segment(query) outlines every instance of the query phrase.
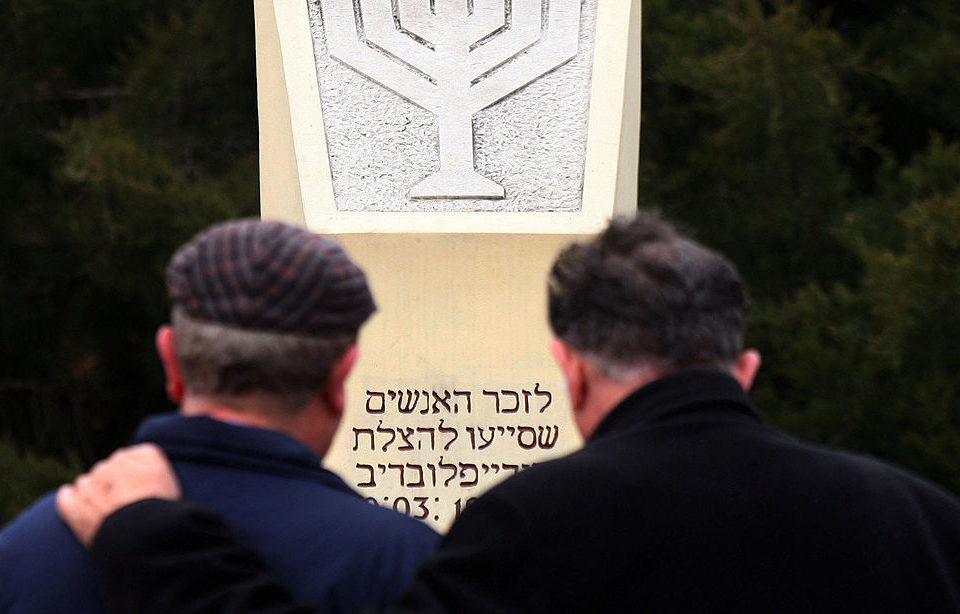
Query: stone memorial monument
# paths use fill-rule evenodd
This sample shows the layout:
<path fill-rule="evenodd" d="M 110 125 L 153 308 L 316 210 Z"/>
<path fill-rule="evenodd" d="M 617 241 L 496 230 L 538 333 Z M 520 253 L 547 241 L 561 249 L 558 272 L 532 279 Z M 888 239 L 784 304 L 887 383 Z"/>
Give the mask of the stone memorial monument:
<path fill-rule="evenodd" d="M 559 373 L 547 349 L 546 274 L 557 250 L 580 235 L 597 232 L 611 215 L 631 212 L 636 208 L 640 107 L 640 0 L 256 0 L 262 215 L 336 236 L 367 273 L 381 310 L 362 331 L 361 356 L 349 386 L 347 415 L 325 463 L 370 500 L 446 528 L 476 496 L 504 477 L 580 445 Z"/>

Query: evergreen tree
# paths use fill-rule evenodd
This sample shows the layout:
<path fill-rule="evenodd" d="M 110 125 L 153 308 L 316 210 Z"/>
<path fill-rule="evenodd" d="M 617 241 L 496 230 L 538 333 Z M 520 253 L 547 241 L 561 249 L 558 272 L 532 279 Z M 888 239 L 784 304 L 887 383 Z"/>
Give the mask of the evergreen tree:
<path fill-rule="evenodd" d="M 865 270 L 856 284 L 827 287 L 811 284 L 785 303 L 763 306 L 759 315 L 757 337 L 773 344 L 765 349 L 771 369 L 756 393 L 762 405 L 771 409 L 773 418 L 795 433 L 830 444 L 862 450 L 901 463 L 960 493 L 960 354 L 956 350 L 960 326 L 960 143 L 946 144 L 935 138 L 929 150 L 900 172 L 898 184 L 887 187 L 897 194 L 913 193 L 915 200 L 898 215 L 904 236 L 901 247 L 869 244 L 853 235 Z"/>
<path fill-rule="evenodd" d="M 0 8 L 10 21 L 0 25 L 0 38 L 18 61 L 0 72 L 0 97 L 0 124 L 13 130 L 0 133 L 0 174 L 11 186 L 0 235 L 5 256 L 0 263 L 4 316 L 0 325 L 0 435 L 14 439 L 20 448 L 91 462 L 127 440 L 143 414 L 168 408 L 153 348 L 153 331 L 166 317 L 167 306 L 162 281 L 163 266 L 175 248 L 203 227 L 225 218 L 257 214 L 256 117 L 252 4 L 210 0 L 187 2 L 28 2 L 17 0 Z M 32 46 L 42 46 L 44 54 L 30 62 Z M 88 96 L 83 106 L 73 99 Z M 61 39 L 49 41 L 51 31 Z"/>
<path fill-rule="evenodd" d="M 662 209 L 671 217 L 687 222 L 703 241 L 730 255 L 743 269 L 758 298 L 786 296 L 809 280 L 850 279 L 856 274 L 855 259 L 832 235 L 849 202 L 850 178 L 840 162 L 844 144 L 860 132 L 859 119 L 848 115 L 850 104 L 840 76 L 851 67 L 851 53 L 841 38 L 821 23 L 810 20 L 795 3 L 775 2 L 771 11 L 759 0 L 729 0 L 706 12 L 677 12 L 669 0 L 646 0 L 647 48 L 654 47 L 646 54 L 640 207 Z"/>

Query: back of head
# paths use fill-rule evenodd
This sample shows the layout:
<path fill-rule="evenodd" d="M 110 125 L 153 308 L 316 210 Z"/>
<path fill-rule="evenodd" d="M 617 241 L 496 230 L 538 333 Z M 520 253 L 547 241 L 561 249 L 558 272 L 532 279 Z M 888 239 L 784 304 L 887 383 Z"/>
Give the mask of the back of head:
<path fill-rule="evenodd" d="M 640 214 L 637 218 L 613 220 L 606 230 L 588 242 L 575 244 L 564 250 L 553 265 L 549 282 L 550 322 L 554 333 L 562 342 L 585 356 L 611 379 L 626 379 L 639 369 L 653 367 L 663 372 L 692 367 L 731 367 L 742 351 L 745 321 L 750 299 L 735 267 L 720 255 L 688 239 L 655 214 Z"/>
<path fill-rule="evenodd" d="M 172 304 L 177 358 L 188 394 L 237 398 L 246 395 L 267 394 L 277 398 L 283 407 L 294 410 L 302 406 L 322 387 L 333 365 L 356 339 L 359 328 L 376 309 L 363 273 L 335 241 L 287 224 L 254 220 L 241 220 L 216 225 L 204 231 L 178 250 L 167 267 L 167 285 Z"/>

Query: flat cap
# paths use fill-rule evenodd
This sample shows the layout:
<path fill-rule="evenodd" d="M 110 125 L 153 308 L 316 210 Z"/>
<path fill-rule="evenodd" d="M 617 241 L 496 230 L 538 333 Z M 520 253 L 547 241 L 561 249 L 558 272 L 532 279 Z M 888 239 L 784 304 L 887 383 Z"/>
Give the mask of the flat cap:
<path fill-rule="evenodd" d="M 193 319 L 256 330 L 307 334 L 321 336 L 355 333 L 376 308 L 362 270 L 353 263 L 338 243 L 330 239 L 284 223 L 248 219 L 217 224 L 202 232 L 175 253 L 166 269 L 166 281 L 171 302 Z"/>

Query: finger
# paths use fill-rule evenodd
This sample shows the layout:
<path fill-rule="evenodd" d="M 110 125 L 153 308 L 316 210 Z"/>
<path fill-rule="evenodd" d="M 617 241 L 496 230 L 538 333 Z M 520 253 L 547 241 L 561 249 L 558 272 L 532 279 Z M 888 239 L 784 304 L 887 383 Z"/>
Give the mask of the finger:
<path fill-rule="evenodd" d="M 111 463 L 113 462 L 113 455 L 108 460 L 102 460 L 94 464 L 92 468 L 88 472 L 89 475 L 94 476 L 101 475 L 110 470 Z"/>
<path fill-rule="evenodd" d="M 88 497 L 94 497 L 110 491 L 113 480 L 110 473 L 107 469 L 102 469 L 98 472 L 90 472 L 82 475 L 75 481 L 74 485 L 81 496 Z"/>
<path fill-rule="evenodd" d="M 66 519 L 68 517 L 72 517 L 76 501 L 76 490 L 71 484 L 64 484 L 57 490 L 56 497 L 56 508 L 59 514 Z"/>
<path fill-rule="evenodd" d="M 94 466 L 92 470 L 84 476 L 83 485 L 80 484 L 80 479 L 77 480 L 77 485 L 84 495 L 93 497 L 97 494 L 104 494 L 108 493 L 112 490 L 116 477 L 116 472 L 121 469 L 104 461 Z"/>
<path fill-rule="evenodd" d="M 84 512 L 88 510 L 88 505 L 79 494 L 76 488 L 71 485 L 64 485 L 57 491 L 56 500 L 56 508 L 61 517 L 84 547 L 89 547 L 97 528 L 91 521 L 89 514 Z"/>
<path fill-rule="evenodd" d="M 150 443 L 145 443 L 136 446 L 130 449 L 131 453 L 131 459 L 139 463 L 160 467 L 169 467 L 169 462 L 161 448 L 154 444 Z"/>
<path fill-rule="evenodd" d="M 107 460 L 97 464 L 91 472 L 102 475 L 121 474 L 131 471 L 138 467 L 155 467 L 166 466 L 167 462 L 165 457 L 158 447 L 153 444 L 140 444 L 115 451 Z"/>
<path fill-rule="evenodd" d="M 107 460 L 105 464 L 112 466 L 127 464 L 132 462 L 136 462 L 137 457 L 142 453 L 143 444 L 133 446 L 119 449 L 113 452 Z"/>
<path fill-rule="evenodd" d="M 88 493 L 95 489 L 92 477 L 90 473 L 84 473 L 77 478 L 73 484 L 73 488 L 79 493 L 84 492 Z"/>

